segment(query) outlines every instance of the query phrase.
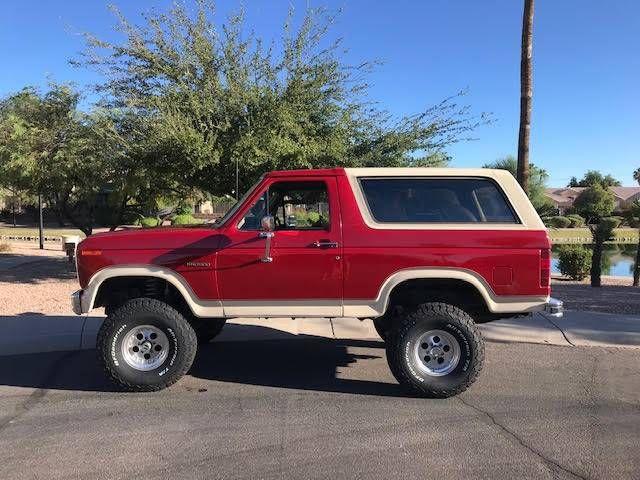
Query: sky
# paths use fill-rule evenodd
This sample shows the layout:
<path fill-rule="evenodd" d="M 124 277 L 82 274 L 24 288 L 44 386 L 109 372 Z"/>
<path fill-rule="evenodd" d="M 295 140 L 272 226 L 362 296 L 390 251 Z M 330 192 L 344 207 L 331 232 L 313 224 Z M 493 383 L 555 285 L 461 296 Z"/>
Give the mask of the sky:
<path fill-rule="evenodd" d="M 382 64 L 370 75 L 370 97 L 396 116 L 416 113 L 463 89 L 468 92 L 464 100 L 476 113 L 491 112 L 495 121 L 473 133 L 477 139 L 448 147 L 454 167 L 476 167 L 517 151 L 519 108 L 519 79 L 522 0 L 388 0 L 270 0 L 218 1 L 216 5 L 221 19 L 244 5 L 248 25 L 262 38 L 278 40 L 289 6 L 293 6 L 299 19 L 307 6 L 342 10 L 330 35 L 343 38 L 348 63 L 377 60 Z M 640 167 L 640 155 L 637 144 L 640 137 L 640 4 L 638 0 L 537 0 L 534 23 L 534 89 L 530 160 L 550 173 L 549 186 L 564 186 L 572 176 L 581 177 L 589 168 L 612 174 L 626 185 L 634 185 L 632 171 Z M 44 88 L 49 80 L 74 83 L 81 88 L 100 81 L 99 73 L 69 65 L 68 60 L 77 57 L 84 44 L 81 32 L 90 32 L 111 41 L 120 38 L 114 28 L 116 21 L 106 5 L 114 2 L 130 20 L 140 19 L 140 12 L 154 8 L 164 10 L 171 4 L 166 0 L 57 0 L 53 1 L 5 0 L 0 6 L 0 97 L 30 85 Z"/>

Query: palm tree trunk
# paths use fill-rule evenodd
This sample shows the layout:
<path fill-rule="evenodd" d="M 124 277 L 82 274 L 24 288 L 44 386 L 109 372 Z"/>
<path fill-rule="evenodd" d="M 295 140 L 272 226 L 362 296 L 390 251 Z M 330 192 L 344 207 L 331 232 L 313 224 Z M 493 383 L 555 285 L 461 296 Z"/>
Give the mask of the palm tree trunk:
<path fill-rule="evenodd" d="M 532 64 L 533 32 L 534 0 L 524 0 L 521 47 L 521 89 L 520 112 L 520 120 L 518 144 L 518 157 L 517 180 L 528 195 L 529 171 L 529 143 L 531 123 L 532 97 Z"/>
<path fill-rule="evenodd" d="M 637 247 L 633 276 L 633 286 L 640 286 L 640 240 Z"/>
<path fill-rule="evenodd" d="M 601 239 L 596 238 L 593 245 L 592 262 L 590 274 L 591 286 L 594 287 L 600 287 L 601 285 L 602 256 L 603 247 L 603 243 Z"/>

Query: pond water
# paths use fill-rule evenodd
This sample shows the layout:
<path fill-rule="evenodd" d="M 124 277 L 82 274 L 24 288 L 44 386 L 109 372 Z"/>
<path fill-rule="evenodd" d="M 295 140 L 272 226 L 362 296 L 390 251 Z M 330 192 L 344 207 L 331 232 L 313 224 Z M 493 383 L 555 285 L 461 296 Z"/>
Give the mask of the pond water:
<path fill-rule="evenodd" d="M 637 245 L 633 244 L 605 244 L 603 255 L 602 268 L 602 275 L 606 275 L 626 277 L 632 277 L 635 257 Z M 558 267 L 558 250 L 563 245 L 554 245 L 552 251 L 552 274 L 560 274 Z"/>

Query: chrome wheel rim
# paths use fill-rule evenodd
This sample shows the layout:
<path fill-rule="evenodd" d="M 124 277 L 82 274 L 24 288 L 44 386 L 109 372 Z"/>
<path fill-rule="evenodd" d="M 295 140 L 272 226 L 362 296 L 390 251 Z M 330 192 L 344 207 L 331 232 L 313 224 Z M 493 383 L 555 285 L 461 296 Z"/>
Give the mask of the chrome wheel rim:
<path fill-rule="evenodd" d="M 163 364 L 167 357 L 169 352 L 169 340 L 165 333 L 157 327 L 150 325 L 141 325 L 133 328 L 126 333 L 123 339 L 121 350 L 124 361 L 131 367 L 139 371 L 149 371 L 157 368 Z"/>
<path fill-rule="evenodd" d="M 430 330 L 419 336 L 414 346 L 414 355 L 418 368 L 427 375 L 434 376 L 443 376 L 448 374 L 455 369 L 459 362 L 461 349 L 458 340 L 451 334 L 442 330 Z"/>

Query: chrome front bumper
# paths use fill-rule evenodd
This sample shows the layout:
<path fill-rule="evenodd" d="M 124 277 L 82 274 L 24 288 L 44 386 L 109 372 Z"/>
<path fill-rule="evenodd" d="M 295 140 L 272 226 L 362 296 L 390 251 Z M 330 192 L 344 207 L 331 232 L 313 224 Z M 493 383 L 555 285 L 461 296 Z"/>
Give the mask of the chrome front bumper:
<path fill-rule="evenodd" d="M 72 308 L 75 314 L 78 315 L 82 315 L 82 305 L 81 301 L 83 290 L 79 290 L 71 294 L 71 302 Z"/>
<path fill-rule="evenodd" d="M 564 310 L 562 301 L 551 297 L 545 306 L 544 312 L 549 315 L 555 317 L 562 317 Z"/>

